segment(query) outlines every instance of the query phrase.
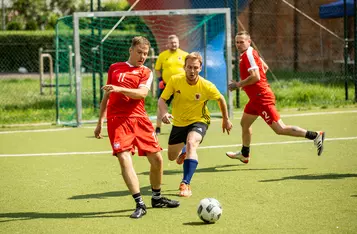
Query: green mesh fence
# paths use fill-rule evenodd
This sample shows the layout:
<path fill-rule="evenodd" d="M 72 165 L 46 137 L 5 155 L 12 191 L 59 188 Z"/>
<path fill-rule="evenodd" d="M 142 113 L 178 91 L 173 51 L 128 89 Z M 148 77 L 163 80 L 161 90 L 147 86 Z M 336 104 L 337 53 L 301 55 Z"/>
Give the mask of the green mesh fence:
<path fill-rule="evenodd" d="M 73 39 L 73 21 L 72 17 L 63 18 L 58 21 L 56 34 L 57 48 L 57 62 L 56 73 L 58 81 L 58 102 L 57 123 L 77 125 L 76 112 L 80 111 L 84 122 L 96 120 L 98 115 L 98 108 L 103 94 L 100 89 L 106 82 L 108 69 L 111 64 L 120 61 L 127 61 L 132 38 L 139 35 L 147 37 L 151 43 L 152 48 L 145 65 L 154 70 L 154 66 L 158 53 L 165 50 L 168 36 L 175 33 L 180 39 L 180 48 L 187 51 L 200 51 L 204 58 L 204 64 L 208 64 L 202 75 L 213 82 L 216 77 L 208 73 L 210 60 L 206 57 L 210 53 L 221 53 L 223 63 L 216 62 L 226 72 L 218 79 L 227 82 L 227 64 L 225 56 L 225 27 L 226 23 L 224 14 L 206 14 L 176 15 L 143 16 L 127 16 L 114 31 L 110 31 L 121 17 L 83 17 L 79 19 L 79 31 L 81 86 L 81 97 L 82 109 L 77 109 L 76 103 L 74 70 L 74 57 L 68 56 L 69 46 L 74 48 Z M 214 45 L 214 40 L 220 40 L 219 46 L 210 49 Z M 155 97 L 155 85 L 153 85 L 151 95 Z M 104 42 L 100 41 L 108 34 Z M 226 90 L 226 85 L 222 86 Z M 72 82 L 72 85 L 66 85 Z"/>

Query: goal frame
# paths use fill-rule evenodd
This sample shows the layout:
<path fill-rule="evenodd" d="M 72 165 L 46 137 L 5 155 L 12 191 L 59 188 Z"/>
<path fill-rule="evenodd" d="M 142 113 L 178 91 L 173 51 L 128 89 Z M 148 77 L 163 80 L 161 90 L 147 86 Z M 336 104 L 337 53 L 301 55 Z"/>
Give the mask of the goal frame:
<path fill-rule="evenodd" d="M 129 11 L 98 12 L 77 12 L 73 13 L 73 33 L 75 64 L 75 83 L 76 105 L 76 122 L 77 126 L 82 125 L 82 92 L 81 88 L 82 84 L 81 71 L 80 39 L 79 34 L 79 19 L 82 18 L 105 17 L 117 17 L 138 16 L 136 17 L 145 16 L 158 16 L 181 15 L 197 15 L 220 14 L 225 14 L 225 21 L 226 45 L 225 43 L 226 50 L 225 54 L 226 58 L 227 76 L 227 85 L 232 79 L 232 48 L 231 25 L 231 15 L 230 8 L 205 8 L 203 9 L 184 9 L 162 10 Z M 229 117 L 233 117 L 233 96 L 231 92 L 230 93 L 227 86 L 228 106 L 228 111 Z"/>

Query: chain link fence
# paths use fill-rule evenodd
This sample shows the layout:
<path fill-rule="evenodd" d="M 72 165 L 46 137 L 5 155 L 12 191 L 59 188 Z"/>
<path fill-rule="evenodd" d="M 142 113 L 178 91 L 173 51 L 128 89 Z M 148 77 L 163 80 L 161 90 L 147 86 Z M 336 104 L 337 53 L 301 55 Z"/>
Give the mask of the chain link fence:
<path fill-rule="evenodd" d="M 315 103 L 308 100 L 312 97 L 302 93 L 300 98 L 301 103 L 306 102 L 311 105 L 320 106 L 337 103 L 336 105 L 344 105 L 346 96 L 350 100 L 354 98 L 354 68 L 353 64 L 355 47 L 353 39 L 355 35 L 354 17 L 348 17 L 347 27 L 345 27 L 343 17 L 327 19 L 321 19 L 319 15 L 319 7 L 323 4 L 334 2 L 330 0 L 273 0 L 269 1 L 235 0 L 195 0 L 187 1 L 165 0 L 140 0 L 133 10 L 183 9 L 204 8 L 220 8 L 227 7 L 231 9 L 232 17 L 232 35 L 241 30 L 249 31 L 252 37 L 254 45 L 270 67 L 268 78 L 277 92 L 277 101 L 289 98 L 289 90 L 302 84 L 317 84 L 328 87 L 330 96 L 323 96 Z M 39 31 L 26 33 L 37 34 L 37 39 L 29 40 L 25 42 L 18 32 L 5 30 L 7 24 L 11 21 L 12 13 L 11 9 L 13 1 L 9 0 L 1 0 L 1 4 L 0 59 L 0 125 L 9 124 L 43 122 L 55 122 L 55 92 L 51 94 L 50 63 L 48 56 L 43 56 L 43 94 L 40 94 L 41 53 L 51 55 L 53 64 L 56 64 L 56 57 L 54 53 L 55 43 L 55 30 L 48 32 Z M 344 29 L 348 32 L 348 51 L 349 62 L 347 75 L 344 69 Z M 46 34 L 45 40 L 38 40 L 40 33 Z M 236 104 L 244 103 L 244 100 L 238 100 L 241 95 L 236 97 Z M 238 77 L 239 73 L 235 67 L 234 76 Z M 133 4 L 136 0 L 128 0 L 129 5 Z M 233 50 L 233 57 L 238 57 L 237 53 Z M 96 11 L 98 1 L 94 1 Z M 232 48 L 234 48 L 234 38 L 232 38 Z M 107 1 L 102 0 L 101 4 L 105 5 Z M 345 96 L 346 86 L 349 93 Z M 290 82 L 296 80 L 295 84 Z"/>

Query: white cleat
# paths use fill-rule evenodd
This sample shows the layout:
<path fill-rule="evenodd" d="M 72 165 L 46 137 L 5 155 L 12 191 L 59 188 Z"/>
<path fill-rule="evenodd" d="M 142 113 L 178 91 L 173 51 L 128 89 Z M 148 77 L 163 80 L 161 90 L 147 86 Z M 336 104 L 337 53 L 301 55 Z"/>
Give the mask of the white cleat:
<path fill-rule="evenodd" d="M 323 145 L 325 136 L 325 132 L 321 131 L 319 131 L 317 136 L 314 140 L 314 144 L 317 148 L 318 157 L 319 156 L 322 154 L 324 148 Z"/>
<path fill-rule="evenodd" d="M 226 152 L 226 154 L 229 158 L 233 159 L 237 159 L 241 161 L 243 163 L 247 164 L 249 161 L 250 157 L 248 156 L 249 157 L 244 157 L 241 153 L 240 151 L 236 152 Z"/>

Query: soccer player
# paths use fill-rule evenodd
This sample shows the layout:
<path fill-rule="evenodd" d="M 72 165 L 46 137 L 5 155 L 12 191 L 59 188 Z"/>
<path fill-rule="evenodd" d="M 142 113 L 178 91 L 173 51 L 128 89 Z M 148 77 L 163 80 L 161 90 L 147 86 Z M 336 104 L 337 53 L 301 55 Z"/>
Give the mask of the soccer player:
<path fill-rule="evenodd" d="M 241 79 L 239 82 L 233 81 L 228 85 L 230 92 L 239 88 L 244 90 L 249 97 L 249 101 L 245 106 L 243 115 L 241 119 L 242 135 L 242 146 L 241 151 L 235 152 L 227 152 L 226 155 L 232 159 L 237 159 L 244 163 L 248 163 L 250 158 L 250 147 L 252 131 L 252 125 L 260 115 L 276 134 L 298 137 L 304 137 L 314 141 L 314 143 L 317 148 L 317 153 L 320 157 L 323 151 L 323 146 L 325 134 L 323 131 L 309 131 L 296 126 L 285 125 L 281 119 L 275 105 L 275 96 L 267 81 L 266 72 L 268 68 L 266 64 L 260 57 L 257 51 L 251 47 L 251 38 L 248 32 L 242 31 L 237 33 L 235 40 L 236 46 L 240 54 L 240 73 Z"/>
<path fill-rule="evenodd" d="M 151 203 L 153 208 L 167 207 L 171 208 L 180 206 L 178 201 L 171 200 L 161 196 L 161 184 L 163 172 L 163 162 L 161 152 L 162 149 L 158 143 L 154 128 L 148 117 L 144 107 L 144 100 L 147 95 L 153 79 L 152 71 L 143 65 L 148 55 L 150 44 L 148 40 L 144 37 L 139 36 L 133 38 L 131 46 L 129 50 L 130 55 L 127 62 L 120 62 L 112 64 L 109 69 L 107 84 L 102 88 L 105 92 L 103 99 L 100 106 L 100 114 L 97 126 L 94 132 L 96 138 L 102 138 L 101 133 L 102 126 L 106 115 L 107 119 L 108 134 L 113 151 L 113 155 L 116 156 L 119 161 L 123 178 L 132 196 L 136 203 L 136 210 L 129 216 L 132 218 L 139 218 L 146 214 L 146 207 L 142 198 L 140 191 L 139 181 L 133 166 L 132 157 L 137 147 L 139 156 L 146 156 L 150 164 L 150 181 L 152 189 L 152 196 Z"/>
<path fill-rule="evenodd" d="M 183 164 L 183 178 L 180 184 L 179 196 L 186 197 L 190 197 L 192 194 L 190 183 L 198 164 L 197 148 L 203 139 L 210 123 L 210 114 L 207 107 L 208 100 L 217 100 L 219 104 L 222 114 L 222 126 L 223 132 L 230 132 L 232 125 L 228 117 L 228 112 L 226 102 L 223 96 L 218 90 L 214 84 L 200 76 L 199 73 L 202 69 L 202 56 L 197 52 L 193 52 L 186 56 L 184 68 L 186 73 L 172 76 L 161 96 L 158 102 L 160 110 L 162 114 L 162 121 L 166 124 L 171 123 L 171 118 L 173 123 L 172 129 L 169 137 L 168 148 L 168 157 L 171 161 L 175 160 L 179 164 Z M 168 113 L 168 107 L 166 102 L 173 94 L 172 109 L 172 114 Z M 182 148 L 185 143 L 187 147 L 187 152 L 182 155 Z"/>
<path fill-rule="evenodd" d="M 160 97 L 166 85 L 172 76 L 177 74 L 184 73 L 184 69 L 183 68 L 185 59 L 188 53 L 184 51 L 179 48 L 179 38 L 175 35 L 170 35 L 168 38 L 168 43 L 167 45 L 168 49 L 160 53 L 155 65 L 156 78 L 158 76 L 159 83 L 158 98 Z M 155 131 L 158 136 L 161 132 L 161 118 L 159 118 L 160 115 L 158 107 L 157 114 L 156 128 Z M 172 100 L 172 97 L 167 100 L 167 103 L 169 106 Z"/>

